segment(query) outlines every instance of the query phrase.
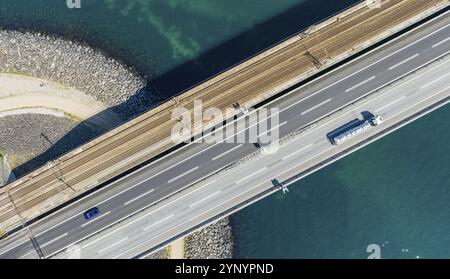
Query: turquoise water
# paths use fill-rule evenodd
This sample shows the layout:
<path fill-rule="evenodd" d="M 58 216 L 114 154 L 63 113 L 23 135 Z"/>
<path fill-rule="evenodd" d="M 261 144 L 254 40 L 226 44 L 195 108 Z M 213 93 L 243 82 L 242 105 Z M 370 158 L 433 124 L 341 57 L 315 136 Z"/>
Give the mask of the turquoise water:
<path fill-rule="evenodd" d="M 450 148 L 447 142 L 450 135 L 448 121 L 450 113 L 448 105 L 296 183 L 288 195 L 276 194 L 261 201 L 234 215 L 233 219 L 236 244 L 236 258 L 365 258 L 367 244 L 378 244 L 381 248 L 381 256 L 389 258 L 450 257 L 450 211 L 449 170 Z M 352 0 L 163 0 L 82 0 L 82 9 L 68 9 L 64 0 L 0 0 L 0 27 L 6 28 L 30 30 L 53 34 L 84 42 L 99 49 L 133 67 L 147 78 L 155 92 L 167 97 L 187 88 L 254 54 L 313 23 L 334 13 L 357 1 Z"/>
<path fill-rule="evenodd" d="M 239 212 L 233 216 L 236 240 L 236 258 L 365 258 L 370 255 L 365 251 L 369 244 L 379 244 L 382 258 L 450 258 L 450 188 L 449 177 L 450 147 L 448 143 L 450 132 L 447 120 L 450 114 L 450 109 L 447 105 L 319 171 L 303 179 L 292 185 L 288 194 L 277 193 Z"/>
<path fill-rule="evenodd" d="M 59 35 L 87 43 L 104 51 L 135 68 L 150 81 L 155 93 L 168 97 L 185 89 L 225 69 L 288 36 L 331 14 L 334 13 L 357 1 L 351 0 L 332 1 L 328 0 L 150 0 L 81 0 L 81 9 L 67 9 L 66 0 L 0 0 L 0 27 L 15 29 L 19 28 Z"/>

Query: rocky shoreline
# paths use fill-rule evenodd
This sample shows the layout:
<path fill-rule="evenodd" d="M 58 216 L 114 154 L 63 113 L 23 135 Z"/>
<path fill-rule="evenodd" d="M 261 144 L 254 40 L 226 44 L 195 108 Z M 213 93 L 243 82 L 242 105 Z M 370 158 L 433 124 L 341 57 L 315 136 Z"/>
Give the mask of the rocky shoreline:
<path fill-rule="evenodd" d="M 155 105 L 160 101 L 158 96 L 150 93 L 146 88 L 146 81 L 131 69 L 116 61 L 100 51 L 81 44 L 47 35 L 28 33 L 23 33 L 16 31 L 0 31 L 0 72 L 17 74 L 21 74 L 56 82 L 76 89 L 89 95 L 107 106 L 112 108 L 125 119 L 129 119 Z"/>
<path fill-rule="evenodd" d="M 51 81 L 79 90 L 104 104 L 124 119 L 130 119 L 150 108 L 161 101 L 160 97 L 150 93 L 145 80 L 131 69 L 102 53 L 87 46 L 51 36 L 39 34 L 0 30 L 0 72 L 24 75 Z M 102 132 L 69 119 L 45 115 L 32 114 L 11 116 L 0 118 L 0 149 L 10 155 L 16 174 L 22 175 L 44 163 L 53 159 L 100 134 Z M 229 218 L 225 218 L 187 237 L 186 242 L 186 258 L 231 258 L 233 249 L 232 233 Z M 167 254 L 163 249 L 148 258 L 165 258 Z M 32 164 L 21 165 L 32 160 Z"/>
<path fill-rule="evenodd" d="M 230 221 L 230 217 L 226 217 L 198 231 L 193 233 L 185 238 L 185 253 L 184 257 L 187 259 L 229 259 L 233 257 L 233 238 L 232 229 Z M 167 248 L 163 248 L 147 256 L 146 259 L 167 259 L 168 257 Z"/>
<path fill-rule="evenodd" d="M 185 257 L 189 259 L 225 259 L 232 258 L 233 254 L 233 239 L 232 230 L 229 217 L 226 217 L 218 221 L 187 237 L 186 238 Z"/>

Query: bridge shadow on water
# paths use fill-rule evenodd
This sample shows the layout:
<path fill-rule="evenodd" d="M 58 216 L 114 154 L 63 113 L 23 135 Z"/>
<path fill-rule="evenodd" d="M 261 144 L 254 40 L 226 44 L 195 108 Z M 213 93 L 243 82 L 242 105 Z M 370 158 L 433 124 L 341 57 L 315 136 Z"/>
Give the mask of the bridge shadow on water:
<path fill-rule="evenodd" d="M 93 117 L 98 118 L 106 117 L 111 111 L 125 116 L 122 122 L 117 125 L 137 116 L 178 94 L 252 56 L 319 21 L 344 9 L 360 1 L 354 0 L 344 0 L 338 1 L 320 0 L 308 1 L 299 4 L 288 10 L 271 18 L 264 22 L 256 25 L 251 29 L 240 34 L 203 53 L 199 56 L 169 71 L 148 80 L 145 88 L 137 92 L 126 101 L 114 107 L 109 108 Z M 46 151 L 27 162 L 17 167 L 13 171 L 18 177 L 22 176 L 56 158 L 101 135 L 115 126 L 104 129 L 96 129 L 91 126 L 92 119 L 88 119 L 78 124 L 69 132 L 56 142 L 46 142 L 50 146 Z M 159 101 L 155 102 L 153 95 L 159 96 Z"/>

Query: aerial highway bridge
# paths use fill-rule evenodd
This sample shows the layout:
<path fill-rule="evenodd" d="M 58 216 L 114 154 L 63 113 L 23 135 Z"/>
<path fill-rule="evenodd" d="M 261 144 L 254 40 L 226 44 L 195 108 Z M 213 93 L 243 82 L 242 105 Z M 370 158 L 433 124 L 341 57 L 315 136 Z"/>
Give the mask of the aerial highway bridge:
<path fill-rule="evenodd" d="M 204 109 L 216 108 L 224 112 L 237 103 L 249 108 L 265 100 L 376 43 L 445 7 L 449 4 L 448 0 L 383 0 L 380 5 L 369 5 L 364 1 L 302 31 L 245 61 L 192 88 L 181 93 L 134 119 L 50 162 L 46 165 L 22 177 L 0 189 L 0 230 L 10 233 L 39 219 L 58 207 L 71 202 L 81 195 L 107 184 L 133 168 L 148 163 L 164 153 L 180 147 L 171 138 L 171 129 L 177 124 L 177 120 L 171 114 L 181 106 L 193 112 L 195 100 L 202 100 Z M 205 129 L 216 124 L 217 120 L 212 120 L 203 124 Z M 230 118 L 240 112 L 229 110 L 225 118 Z M 193 126 L 193 132 L 198 134 L 202 131 Z"/>
<path fill-rule="evenodd" d="M 267 103 L 263 107 L 280 108 L 279 131 L 281 137 L 292 136 L 292 140 L 281 147 L 278 153 L 252 160 L 248 163 L 232 167 L 245 157 L 259 152 L 254 144 L 200 143 L 188 144 L 160 158 L 51 214 L 18 230 L 0 242 L 0 257 L 8 258 L 35 257 L 68 257 L 67 248 L 78 244 L 84 257 L 135 257 L 156 249 L 181 236 L 248 203 L 252 199 L 274 188 L 273 179 L 282 182 L 297 175 L 355 145 L 361 144 L 362 138 L 337 147 L 331 146 L 324 135 L 364 111 L 378 111 L 386 116 L 385 128 L 369 132 L 366 137 L 374 136 L 427 108 L 435 104 L 444 104 L 448 94 L 448 76 L 434 82 L 437 73 L 448 70 L 448 60 L 450 28 L 448 12 L 338 68 Z M 417 7 L 434 2 L 428 8 L 443 2 L 434 1 L 386 1 L 384 16 L 400 17 L 393 7 L 408 9 L 417 17 Z M 98 218 L 88 221 L 83 218 L 82 213 L 93 206 L 99 207 L 102 213 Z M 22 190 L 39 188 L 29 180 L 23 179 L 13 186 Z M 388 93 L 383 89 L 403 80 L 412 75 L 411 81 L 402 83 Z M 88 149 L 84 147 L 67 157 L 74 158 Z M 305 57 L 303 50 L 298 59 L 287 60 L 293 63 Z M 306 139 L 296 146 L 297 137 Z M 317 61 L 321 61 L 320 54 L 313 54 Z M 134 123 L 139 126 L 143 116 Z M 98 142 L 111 138 L 99 137 Z M 428 83 L 429 87 L 416 91 Z M 256 170 L 255 161 L 261 167 Z M 89 181 L 99 182 L 96 177 Z M 112 134 L 124 132 L 125 128 Z M 415 2 L 415 6 L 404 3 Z M 19 185 L 26 182 L 28 187 Z M 274 162 L 266 161 L 274 157 Z"/>

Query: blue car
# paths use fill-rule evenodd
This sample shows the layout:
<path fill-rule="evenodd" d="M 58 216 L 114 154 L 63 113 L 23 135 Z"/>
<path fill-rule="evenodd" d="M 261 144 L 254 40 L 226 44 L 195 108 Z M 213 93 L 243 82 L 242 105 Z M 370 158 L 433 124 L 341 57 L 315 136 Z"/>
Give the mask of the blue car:
<path fill-rule="evenodd" d="M 93 207 L 95 208 L 92 208 L 85 212 L 84 215 L 85 219 L 89 220 L 90 219 L 91 219 L 96 216 L 100 213 L 100 211 L 97 207 Z"/>

